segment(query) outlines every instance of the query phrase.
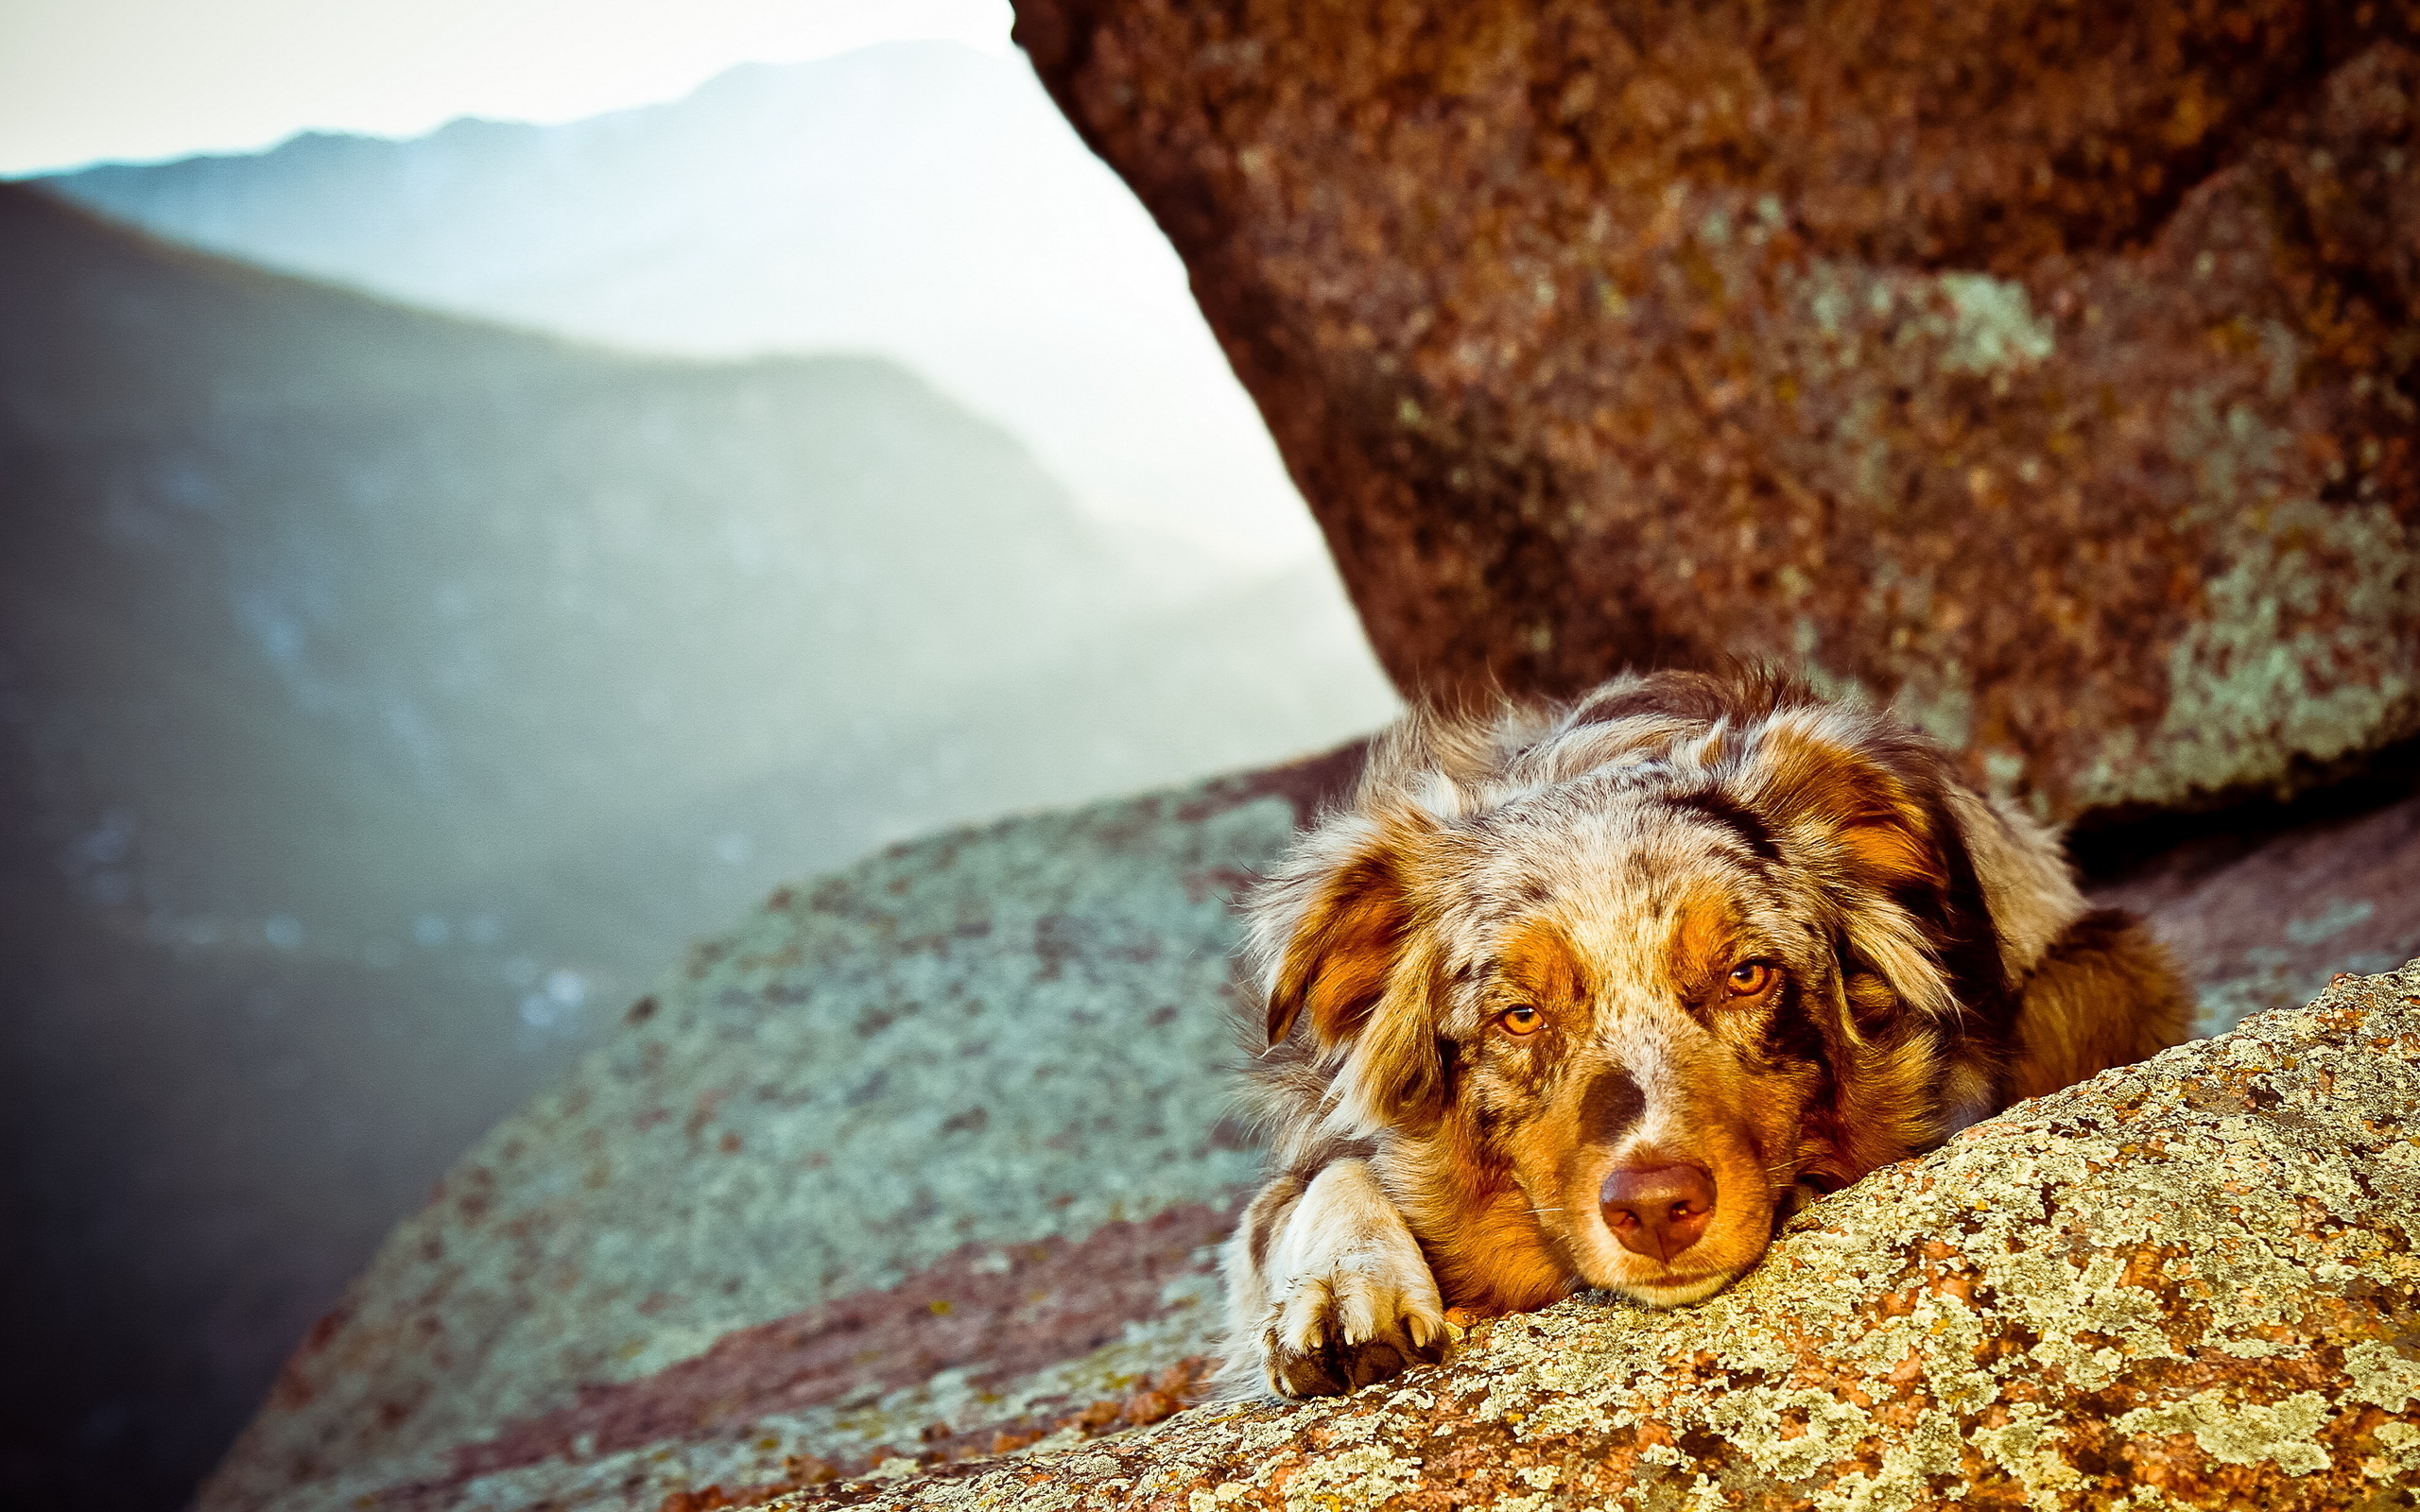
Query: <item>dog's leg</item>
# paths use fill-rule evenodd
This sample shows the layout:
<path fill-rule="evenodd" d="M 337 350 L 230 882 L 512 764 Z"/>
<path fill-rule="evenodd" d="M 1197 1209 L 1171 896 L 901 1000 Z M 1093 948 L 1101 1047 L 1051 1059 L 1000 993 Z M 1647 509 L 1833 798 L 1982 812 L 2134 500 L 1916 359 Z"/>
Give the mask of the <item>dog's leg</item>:
<path fill-rule="evenodd" d="M 2182 1041 L 2189 1035 L 2195 1002 L 2167 952 L 2132 915 L 2119 910 L 2097 910 L 2076 920 L 2052 945 L 2025 982 L 2015 1027 L 2015 1057 L 2006 1076 L 2006 1103 L 2063 1089 L 2109 1067 L 2132 1063 Z"/>
<path fill-rule="evenodd" d="M 1340 1159 L 1306 1179 L 1293 1174 L 1274 1179 L 1254 1200 L 1225 1250 L 1230 1334 L 1225 1374 L 1232 1384 L 1290 1400 L 1340 1393 L 1395 1375 L 1414 1363 L 1442 1359 L 1446 1336 L 1443 1311 L 1433 1274 L 1403 1218 L 1363 1160 Z"/>

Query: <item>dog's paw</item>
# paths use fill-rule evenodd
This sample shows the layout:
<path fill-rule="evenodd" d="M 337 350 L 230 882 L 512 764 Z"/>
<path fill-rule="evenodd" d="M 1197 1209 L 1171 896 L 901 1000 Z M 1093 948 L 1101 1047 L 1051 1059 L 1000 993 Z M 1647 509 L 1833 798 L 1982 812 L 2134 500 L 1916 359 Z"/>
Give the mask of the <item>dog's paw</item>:
<path fill-rule="evenodd" d="M 1262 1349 L 1270 1390 L 1288 1400 L 1340 1394 L 1395 1376 L 1414 1365 L 1443 1360 L 1447 1340 L 1447 1328 L 1424 1264 L 1425 1297 L 1366 1274 L 1348 1272 L 1298 1281 L 1263 1333 Z"/>
<path fill-rule="evenodd" d="M 1434 1276 L 1403 1219 L 1357 1161 L 1322 1172 L 1289 1218 L 1270 1266 L 1269 1304 L 1259 1340 L 1265 1382 L 1273 1394 L 1289 1400 L 1341 1394 L 1443 1357 L 1449 1333 Z"/>

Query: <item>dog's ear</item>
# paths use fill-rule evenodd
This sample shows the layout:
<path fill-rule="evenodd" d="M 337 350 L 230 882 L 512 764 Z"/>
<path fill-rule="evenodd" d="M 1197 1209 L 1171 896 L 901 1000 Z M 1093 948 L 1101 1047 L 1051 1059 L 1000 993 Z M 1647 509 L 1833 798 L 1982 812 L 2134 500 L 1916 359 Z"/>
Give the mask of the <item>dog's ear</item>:
<path fill-rule="evenodd" d="M 1953 1011 L 1957 992 L 1944 971 L 1945 960 L 1976 923 L 1962 917 L 1961 897 L 1972 891 L 1971 872 L 1925 747 L 1873 720 L 1826 710 L 1792 710 L 1754 730 L 1729 768 L 1740 797 L 1768 828 L 1784 859 L 1819 881 L 1849 943 L 1889 981 L 1901 1001 L 1939 1014 Z"/>
<path fill-rule="evenodd" d="M 1383 998 L 1412 933 L 1423 846 L 1436 825 L 1419 813 L 1392 813 L 1331 837 L 1332 856 L 1316 856 L 1304 877 L 1290 878 L 1274 902 L 1285 910 L 1284 936 L 1268 986 L 1268 1040 L 1272 1046 L 1295 1028 L 1295 1019 L 1308 1010 L 1320 1048 L 1327 1051 L 1357 1034 Z"/>
<path fill-rule="evenodd" d="M 1304 871 L 1280 881 L 1256 919 L 1271 959 L 1267 974 L 1267 1030 L 1270 1046 L 1283 1041 L 1305 1018 L 1322 1054 L 1344 1056 L 1347 1100 L 1363 1123 L 1397 1124 L 1431 1100 L 1444 1079 L 1435 1042 L 1433 1002 L 1436 949 L 1426 924 L 1428 870 L 1439 826 L 1433 817 L 1414 811 L 1366 819 L 1309 849 L 1312 862 Z"/>
<path fill-rule="evenodd" d="M 1838 881 L 1888 893 L 1939 874 L 1933 818 L 1926 793 L 1902 771 L 1894 750 L 1878 750 L 1853 737 L 1860 731 L 1783 717 L 1760 730 L 1741 774 L 1748 780 L 1754 807 L 1795 863 L 1812 866 Z"/>
<path fill-rule="evenodd" d="M 1362 1024 L 1385 990 L 1411 926 L 1411 902 L 1402 857 L 1389 836 L 1381 835 L 1361 847 L 1320 880 L 1284 947 L 1267 1001 L 1269 1042 L 1279 1044 L 1307 1008 L 1313 1033 L 1323 1049 L 1350 1038 Z"/>

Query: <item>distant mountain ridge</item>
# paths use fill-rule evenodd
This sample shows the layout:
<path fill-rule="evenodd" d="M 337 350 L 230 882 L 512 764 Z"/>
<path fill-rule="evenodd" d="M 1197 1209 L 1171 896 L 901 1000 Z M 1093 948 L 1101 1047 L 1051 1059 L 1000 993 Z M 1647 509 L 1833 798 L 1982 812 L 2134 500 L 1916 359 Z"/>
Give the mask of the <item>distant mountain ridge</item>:
<path fill-rule="evenodd" d="M 13 507 L 0 527 L 10 611 L 70 621 L 94 615 L 184 667 L 241 680 L 261 731 L 297 721 L 347 747 L 345 760 L 420 798 L 502 819 L 527 810 L 618 809 L 627 782 L 671 780 L 647 764 L 597 774 L 584 794 L 527 773 L 530 744 L 599 750 L 665 741 L 709 711 L 750 710 L 707 750 L 685 752 L 679 780 L 702 783 L 813 750 L 888 710 L 1063 657 L 1075 639 L 1140 608 L 1112 576 L 1099 536 L 1011 440 L 876 358 L 784 358 L 726 365 L 641 360 L 478 326 L 126 240 L 17 189 L 0 202 L 10 283 L 0 298 L 9 340 L 0 373 Z M 91 703 L 96 731 L 119 689 L 76 681 L 57 691 Z"/>
<path fill-rule="evenodd" d="M 0 1470 L 48 1475 L 32 1504 L 168 1505 L 234 1431 L 292 1341 L 459 1147 L 563 1064 L 700 931 L 725 923 L 771 885 L 941 824 L 1291 755 L 1376 723 L 1389 702 L 1348 616 L 1297 580 L 1167 609 L 1114 571 L 1117 542 L 1009 437 L 890 361 L 855 355 L 715 362 L 637 357 L 408 308 L 153 241 L 29 188 L 0 185 L 0 1333 L 14 1357 L 49 1362 L 0 1383 Z"/>
<path fill-rule="evenodd" d="M 1192 303 L 1183 267 L 1127 188 L 1081 146 L 1023 62 L 938 42 L 890 43 L 812 63 L 733 69 L 683 100 L 553 128 L 463 120 L 412 142 L 305 134 L 266 153 L 90 168 L 42 181 L 86 206 L 184 243 L 431 306 L 645 351 L 724 356 L 771 352 L 865 351 L 892 355 L 1020 436 L 1082 499 L 1275 564 L 1318 559 L 1320 546 L 1262 425 Z"/>

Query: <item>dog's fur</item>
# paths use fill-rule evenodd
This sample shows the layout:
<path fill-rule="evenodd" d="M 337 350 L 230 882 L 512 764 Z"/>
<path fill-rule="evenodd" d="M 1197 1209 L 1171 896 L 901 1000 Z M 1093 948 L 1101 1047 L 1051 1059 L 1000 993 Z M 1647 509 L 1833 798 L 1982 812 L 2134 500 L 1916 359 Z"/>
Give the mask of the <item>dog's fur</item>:
<path fill-rule="evenodd" d="M 1355 800 L 1313 828 L 1247 906 L 1268 1048 L 1248 1074 L 1251 1100 L 1272 1134 L 1274 1170 L 1227 1246 L 1230 1386 L 1290 1398 L 1344 1391 L 1442 1354 L 1449 1308 L 1481 1315 L 1538 1307 L 1585 1284 L 1666 1307 L 1702 1300 L 1754 1264 L 1787 1212 L 2010 1105 L 2182 1040 L 2190 1002 L 2166 954 L 2130 917 L 2087 906 L 2051 836 L 1962 783 L 1940 749 L 1894 720 L 1821 701 L 1786 679 L 1668 673 L 1617 678 L 1569 707 L 1509 706 L 1485 718 L 1409 717 L 1378 742 Z M 1608 1206 L 1673 1174 L 1696 1183 L 1644 1242 L 1635 1207 Z"/>

